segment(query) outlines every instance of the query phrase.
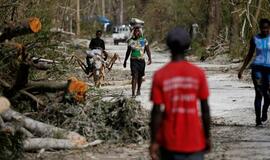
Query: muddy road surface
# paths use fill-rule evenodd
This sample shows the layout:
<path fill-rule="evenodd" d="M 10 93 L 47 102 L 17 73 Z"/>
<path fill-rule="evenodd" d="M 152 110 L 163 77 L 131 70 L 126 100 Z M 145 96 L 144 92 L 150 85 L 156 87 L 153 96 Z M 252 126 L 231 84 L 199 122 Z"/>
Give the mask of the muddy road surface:
<path fill-rule="evenodd" d="M 212 140 L 213 144 L 212 151 L 206 155 L 206 159 L 217 160 L 263 160 L 270 159 L 270 131 L 269 133 L 270 125 L 266 124 L 263 128 L 255 128 L 255 117 L 253 105 L 254 97 L 253 85 L 249 82 L 237 80 L 236 69 L 240 64 L 228 64 L 224 65 L 207 63 L 193 62 L 205 69 L 207 76 L 211 94 L 209 101 L 211 109 L 211 113 L 213 122 L 212 131 Z M 141 144 L 116 144 L 112 145 L 108 144 L 102 144 L 96 147 L 88 148 L 82 151 L 75 151 L 56 153 L 46 153 L 41 157 L 61 160 L 59 159 L 97 160 L 144 160 L 149 159 L 148 150 L 148 142 Z M 119 60 L 113 67 L 115 74 L 119 76 L 118 78 L 110 77 L 106 83 L 109 84 L 101 88 L 108 90 L 113 93 L 120 93 L 131 97 L 131 90 L 129 64 L 127 64 L 127 68 L 123 68 L 122 64 L 124 59 L 126 48 L 126 44 L 121 43 L 115 47 L 110 39 L 106 40 L 106 47 L 109 52 L 115 52 L 119 54 L 121 58 L 121 63 Z M 136 97 L 136 100 L 141 101 L 142 105 L 150 111 L 151 107 L 151 103 L 149 100 L 151 83 L 151 79 L 154 72 L 168 62 L 170 57 L 168 53 L 160 53 L 152 51 L 152 65 L 146 67 L 146 79 L 142 85 L 142 95 Z"/>

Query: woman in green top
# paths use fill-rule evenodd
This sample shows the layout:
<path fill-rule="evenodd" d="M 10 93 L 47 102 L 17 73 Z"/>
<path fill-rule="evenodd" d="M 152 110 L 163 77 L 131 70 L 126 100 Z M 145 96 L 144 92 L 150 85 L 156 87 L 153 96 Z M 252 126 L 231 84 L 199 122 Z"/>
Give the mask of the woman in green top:
<path fill-rule="evenodd" d="M 145 62 L 144 55 L 145 51 L 146 51 L 148 58 L 147 66 L 151 64 L 151 53 L 148 45 L 148 41 L 143 37 L 139 27 L 136 27 L 134 28 L 133 37 L 128 40 L 128 46 L 123 66 L 126 68 L 126 63 L 130 55 L 130 65 L 132 77 L 132 96 L 135 97 L 135 93 L 136 87 L 137 85 L 137 91 L 136 95 L 140 95 L 141 94 L 140 90 L 143 79 L 143 77 L 145 73 Z"/>

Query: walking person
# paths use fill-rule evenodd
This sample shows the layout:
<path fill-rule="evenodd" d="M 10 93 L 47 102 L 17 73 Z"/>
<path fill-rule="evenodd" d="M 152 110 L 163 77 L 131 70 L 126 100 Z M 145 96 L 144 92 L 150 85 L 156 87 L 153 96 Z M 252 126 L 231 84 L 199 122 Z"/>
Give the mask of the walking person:
<path fill-rule="evenodd" d="M 255 92 L 255 100 L 254 104 L 255 108 L 255 116 L 256 126 L 262 126 L 262 124 L 266 122 L 268 118 L 267 113 L 270 102 L 269 94 L 270 72 L 270 37 L 269 33 L 270 25 L 270 21 L 267 19 L 261 19 L 259 23 L 260 33 L 252 37 L 250 41 L 250 45 L 248 53 L 245 58 L 244 62 L 238 74 L 238 78 L 241 79 L 243 71 L 247 66 L 251 60 L 255 52 L 255 57 L 251 64 L 251 71 L 252 69 L 251 76 L 253 81 Z M 262 97 L 264 101 L 262 106 Z M 262 114 L 261 112 L 262 109 Z"/>
<path fill-rule="evenodd" d="M 155 72 L 152 83 L 151 100 L 153 103 L 153 107 L 151 113 L 151 121 L 150 125 L 151 131 L 150 155 L 153 160 L 203 160 L 205 152 L 210 150 L 210 113 L 208 103 L 208 99 L 209 93 L 207 81 L 203 70 L 186 60 L 185 55 L 188 51 L 191 41 L 191 39 L 188 32 L 181 28 L 175 28 L 167 34 L 167 44 L 171 52 L 171 61 L 159 70 Z M 201 113 L 201 117 L 197 106 L 197 101 L 200 101 Z"/>
<path fill-rule="evenodd" d="M 146 51 L 148 58 L 147 66 L 148 64 L 149 66 L 152 62 L 151 57 L 151 53 L 149 48 L 148 41 L 143 36 L 141 32 L 140 27 L 134 27 L 133 35 L 128 41 L 128 47 L 126 53 L 124 62 L 123 67 L 126 68 L 126 64 L 129 57 L 130 55 L 130 64 L 132 79 L 132 97 L 134 97 L 141 94 L 141 86 L 143 79 L 144 74 L 145 76 L 145 60 L 144 55 L 145 51 Z M 135 94 L 136 86 L 137 88 L 136 96 Z"/>

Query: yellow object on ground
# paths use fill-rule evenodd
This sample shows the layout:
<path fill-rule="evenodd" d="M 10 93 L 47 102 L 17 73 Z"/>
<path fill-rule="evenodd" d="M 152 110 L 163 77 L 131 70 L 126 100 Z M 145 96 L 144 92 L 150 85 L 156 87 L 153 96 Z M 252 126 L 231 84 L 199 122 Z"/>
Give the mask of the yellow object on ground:
<path fill-rule="evenodd" d="M 68 88 L 68 93 L 69 93 L 75 97 L 73 97 L 77 102 L 81 102 L 85 101 L 86 93 L 88 89 L 88 85 L 84 82 L 76 79 L 75 77 L 71 77 L 69 80 L 70 82 Z"/>

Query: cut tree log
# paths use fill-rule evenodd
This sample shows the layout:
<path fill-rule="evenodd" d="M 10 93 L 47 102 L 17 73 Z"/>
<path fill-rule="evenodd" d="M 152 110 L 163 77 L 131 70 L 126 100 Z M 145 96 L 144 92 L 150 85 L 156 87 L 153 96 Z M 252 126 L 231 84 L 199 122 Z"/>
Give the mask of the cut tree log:
<path fill-rule="evenodd" d="M 7 38 L 9 40 L 15 37 L 22 35 L 39 32 L 41 29 L 41 23 L 39 19 L 35 17 L 33 17 L 23 20 L 22 21 L 17 23 L 11 22 L 5 27 L 1 35 L 0 36 L 0 43 L 4 42 Z"/>
<path fill-rule="evenodd" d="M 75 132 L 68 131 L 64 129 L 63 129 L 50 125 L 40 122 L 24 116 L 22 114 L 11 109 L 6 110 L 8 111 L 2 113 L 1 115 L 5 121 L 10 121 L 13 119 L 22 122 L 24 128 L 28 129 L 31 133 L 41 136 L 48 137 L 56 137 L 66 139 L 72 140 L 70 141 L 78 145 L 82 145 L 87 144 L 86 138 Z"/>
<path fill-rule="evenodd" d="M 2 113 L 9 109 L 10 105 L 10 103 L 8 99 L 4 97 L 0 97 L 0 113 Z"/>
<path fill-rule="evenodd" d="M 61 82 L 49 81 L 42 81 L 38 82 L 30 81 L 27 85 L 25 89 L 24 87 L 24 90 L 29 91 L 36 91 L 51 92 L 62 91 L 60 90 L 64 91 L 67 88 L 68 84 L 68 82 L 66 81 Z"/>
<path fill-rule="evenodd" d="M 29 139 L 26 139 L 24 142 L 24 150 L 27 151 L 45 149 L 77 149 L 84 148 L 88 146 L 88 144 L 79 144 L 75 143 L 72 141 L 67 139 L 63 139 L 47 138 L 33 138 Z"/>
<path fill-rule="evenodd" d="M 61 62 L 49 59 L 40 58 L 34 57 L 30 58 L 33 60 L 31 61 L 44 62 L 45 62 L 49 64 L 58 64 Z"/>

